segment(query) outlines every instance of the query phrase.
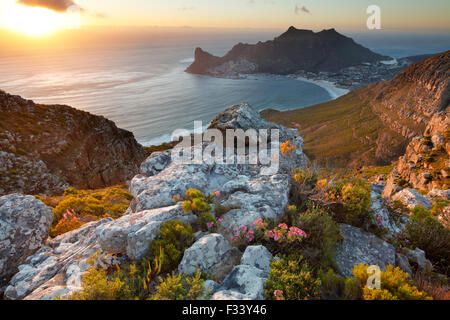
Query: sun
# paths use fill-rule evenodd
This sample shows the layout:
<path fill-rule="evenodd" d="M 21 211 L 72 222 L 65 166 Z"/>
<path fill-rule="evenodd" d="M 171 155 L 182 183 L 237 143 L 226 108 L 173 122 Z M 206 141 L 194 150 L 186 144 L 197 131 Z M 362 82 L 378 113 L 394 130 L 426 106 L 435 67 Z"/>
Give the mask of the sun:
<path fill-rule="evenodd" d="M 4 9 L 1 24 L 8 29 L 34 37 L 40 37 L 49 35 L 65 28 L 66 24 L 66 19 L 65 14 L 52 11 L 44 8 L 36 7 L 28 7 L 14 3 Z"/>

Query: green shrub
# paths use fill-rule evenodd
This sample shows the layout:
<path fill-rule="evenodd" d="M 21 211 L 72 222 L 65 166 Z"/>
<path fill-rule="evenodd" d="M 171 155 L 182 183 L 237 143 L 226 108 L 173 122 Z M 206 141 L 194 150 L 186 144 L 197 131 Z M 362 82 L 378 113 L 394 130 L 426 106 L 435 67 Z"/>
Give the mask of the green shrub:
<path fill-rule="evenodd" d="M 306 186 L 310 188 L 314 188 L 316 186 L 318 179 L 318 173 L 312 170 L 301 170 L 297 168 L 296 167 L 294 174 L 294 180 L 298 183 L 304 186 Z"/>
<path fill-rule="evenodd" d="M 178 220 L 173 220 L 168 222 L 164 222 L 161 226 L 160 234 L 158 238 L 153 241 L 150 246 L 150 257 L 156 257 L 159 253 L 160 248 L 164 248 L 164 257 L 162 263 L 162 272 L 171 272 L 177 267 L 181 260 L 185 249 L 189 247 L 193 243 L 194 233 L 192 228 L 189 224 L 185 224 Z"/>
<path fill-rule="evenodd" d="M 332 267 L 335 262 L 335 246 L 338 241 L 342 239 L 339 226 L 325 210 L 316 205 L 310 204 L 309 203 L 307 211 L 298 214 L 294 216 L 290 224 L 301 229 L 306 232 L 307 236 L 301 243 L 301 253 L 305 259 L 306 258 L 310 265 L 318 269 Z"/>
<path fill-rule="evenodd" d="M 435 216 L 436 216 L 442 213 L 444 208 L 450 205 L 450 201 L 449 200 L 441 199 L 437 199 L 433 202 L 432 209 L 429 211 Z"/>
<path fill-rule="evenodd" d="M 100 252 L 96 253 L 89 262 L 90 266 L 87 273 L 82 278 L 82 290 L 76 292 L 69 297 L 70 300 L 127 300 L 148 299 L 152 294 L 152 284 L 161 271 L 162 261 L 164 257 L 164 251 L 160 249 L 159 255 L 152 260 L 145 258 L 137 265 L 133 264 L 126 266 L 122 269 L 117 266 L 116 271 L 109 275 L 105 269 L 93 267 L 94 262 Z"/>
<path fill-rule="evenodd" d="M 91 266 L 86 274 L 82 278 L 82 290 L 73 294 L 68 298 L 71 300 L 120 300 L 126 296 L 125 284 L 117 274 L 109 278 L 106 270 L 96 268 Z"/>
<path fill-rule="evenodd" d="M 411 220 L 406 226 L 407 234 L 413 248 L 417 247 L 425 251 L 428 259 L 432 262 L 434 267 L 439 271 L 449 276 L 450 272 L 450 230 L 444 227 L 437 219 L 432 216 L 431 212 L 420 206 L 416 206 L 416 208 L 412 211 Z"/>
<path fill-rule="evenodd" d="M 160 282 L 157 286 L 155 295 L 151 298 L 154 300 L 198 300 L 203 294 L 205 290 L 204 283 L 201 272 L 197 270 L 197 272 L 194 276 L 190 277 L 183 274 L 172 274 L 168 276 L 164 279 L 160 277 Z"/>
<path fill-rule="evenodd" d="M 407 273 L 403 272 L 400 268 L 389 265 L 387 266 L 385 271 L 381 271 L 380 278 L 381 289 L 370 289 L 367 285 L 367 281 L 370 276 L 367 271 L 369 266 L 361 264 L 353 267 L 353 274 L 363 291 L 363 299 L 366 300 L 433 300 L 427 294 L 418 290 L 409 279 Z"/>
<path fill-rule="evenodd" d="M 328 300 L 354 300 L 362 298 L 362 292 L 360 287 L 357 281 L 353 278 L 345 278 L 341 276 L 334 273 L 333 269 L 329 269 L 326 273 L 324 272 L 319 272 L 319 277 L 321 281 L 321 286 L 322 298 Z"/>
<path fill-rule="evenodd" d="M 265 289 L 266 299 L 270 300 L 274 300 L 282 296 L 283 299 L 288 300 L 299 300 L 318 299 L 320 296 L 320 289 L 321 283 L 319 279 L 315 279 L 307 264 L 300 260 L 289 260 L 284 257 L 278 261 L 272 261 L 269 278 L 265 284 Z"/>

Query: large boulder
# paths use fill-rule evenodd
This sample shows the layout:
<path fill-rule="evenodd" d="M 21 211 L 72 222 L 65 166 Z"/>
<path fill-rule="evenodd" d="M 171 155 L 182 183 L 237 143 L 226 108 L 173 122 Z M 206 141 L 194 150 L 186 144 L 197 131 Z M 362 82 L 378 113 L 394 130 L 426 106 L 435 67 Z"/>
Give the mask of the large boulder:
<path fill-rule="evenodd" d="M 431 204 L 429 200 L 414 189 L 406 188 L 397 193 L 392 196 L 392 200 L 401 202 L 407 207 L 412 210 L 413 209 L 417 206 L 422 206 L 426 208 L 427 209 L 431 209 Z"/>
<path fill-rule="evenodd" d="M 131 180 L 130 192 L 135 196 L 128 213 L 137 212 L 175 205 L 174 196 L 182 196 L 189 188 L 194 188 L 206 193 L 221 191 L 220 204 L 231 209 L 222 216 L 224 220 L 219 231 L 230 241 L 236 228 L 244 225 L 251 227 L 256 220 L 266 218 L 273 219 L 281 215 L 288 202 L 290 187 L 289 170 L 295 167 L 303 167 L 307 158 L 303 152 L 303 140 L 299 135 L 297 130 L 289 129 L 263 120 L 259 114 L 247 104 L 231 106 L 212 121 L 210 128 L 222 131 L 230 129 L 268 129 L 269 140 L 276 137 L 270 136 L 270 128 L 279 130 L 279 141 L 270 140 L 271 144 L 278 146 L 279 142 L 289 140 L 296 148 L 295 152 L 288 158 L 281 156 L 279 170 L 269 174 L 266 166 L 259 164 L 226 164 L 202 162 L 198 163 L 184 163 L 168 157 L 168 152 L 157 153 L 148 158 L 141 166 L 141 172 Z M 193 146 L 189 149 L 192 153 L 212 147 L 215 143 L 204 142 L 200 145 Z M 174 148 L 172 155 L 184 151 L 179 145 Z"/>
<path fill-rule="evenodd" d="M 161 223 L 176 219 L 188 223 L 194 222 L 195 217 L 191 215 L 184 215 L 179 205 L 145 211 L 127 215 L 115 220 L 109 218 L 86 224 L 76 230 L 66 233 L 48 241 L 41 249 L 31 256 L 19 267 L 19 271 L 11 280 L 5 294 L 6 299 L 54 299 L 57 295 L 66 296 L 73 292 L 81 289 L 81 277 L 88 269 L 91 258 L 98 253 L 98 257 L 95 261 L 95 266 L 106 268 L 119 264 L 126 260 L 138 260 L 147 254 L 151 243 L 159 234 Z"/>
<path fill-rule="evenodd" d="M 237 248 L 231 247 L 228 241 L 221 234 L 209 234 L 196 241 L 192 246 L 185 251 L 177 272 L 190 275 L 199 270 L 213 276 L 216 280 L 221 281 L 239 261 L 241 254 Z"/>
<path fill-rule="evenodd" d="M 43 203 L 32 196 L 26 196 L 18 194 L 11 194 L 6 196 L 0 197 L 0 294 L 4 291 L 5 287 L 10 279 L 18 270 L 18 268 L 27 258 L 38 250 L 48 236 L 50 226 L 53 220 L 53 214 L 50 209 Z"/>
<path fill-rule="evenodd" d="M 97 241 L 97 233 L 114 220 L 110 218 L 98 221 L 89 223 L 84 225 L 78 229 L 59 236 L 49 241 L 33 255 L 27 258 L 24 264 L 19 267 L 19 271 L 11 280 L 5 292 L 5 298 L 13 300 L 28 299 L 54 299 L 58 294 L 62 296 L 71 292 L 81 289 L 81 278 L 84 272 L 86 272 L 89 266 L 88 262 L 97 252 L 102 251 Z"/>
<path fill-rule="evenodd" d="M 352 270 L 354 266 L 363 263 L 370 265 L 376 265 L 384 270 L 387 265 L 395 265 L 395 248 L 390 244 L 380 239 L 374 235 L 352 226 L 343 224 L 340 224 L 341 233 L 343 237 L 343 241 L 337 245 L 336 252 L 337 269 L 340 274 L 346 277 L 352 276 Z"/>
<path fill-rule="evenodd" d="M 273 258 L 272 254 L 268 251 L 266 247 L 260 245 L 258 246 L 248 246 L 245 251 L 242 257 L 241 262 L 242 265 L 247 265 L 255 267 L 261 270 L 268 276 L 271 268 L 271 263 Z"/>
<path fill-rule="evenodd" d="M 265 300 L 264 285 L 267 280 L 267 274 L 262 270 L 250 265 L 238 265 L 228 274 L 219 288 L 212 296 L 212 300 Z"/>
<path fill-rule="evenodd" d="M 147 254 L 149 249 L 150 243 L 159 235 L 159 231 L 162 223 L 168 221 L 177 219 L 183 222 L 188 223 L 195 221 L 195 216 L 191 215 L 184 215 L 180 203 L 173 206 L 139 212 L 134 214 L 126 215 L 103 228 L 99 233 L 98 241 L 103 251 L 110 253 L 119 253 L 126 252 L 127 256 L 132 260 L 139 260 Z"/>
<path fill-rule="evenodd" d="M 235 267 L 226 277 L 220 286 L 216 287 L 211 300 L 261 300 L 265 298 L 264 285 L 269 276 L 273 255 L 263 246 L 248 246 L 245 251 L 241 259 L 241 264 Z"/>

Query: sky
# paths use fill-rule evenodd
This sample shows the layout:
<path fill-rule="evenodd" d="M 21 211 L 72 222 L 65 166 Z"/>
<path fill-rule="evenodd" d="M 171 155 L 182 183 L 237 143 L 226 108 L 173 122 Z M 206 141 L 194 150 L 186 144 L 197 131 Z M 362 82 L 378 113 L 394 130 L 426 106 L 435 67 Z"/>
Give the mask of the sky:
<path fill-rule="evenodd" d="M 16 2 L 29 6 L 38 6 L 51 8 L 55 13 L 60 15 L 66 8 L 75 3 L 81 7 L 81 26 L 99 25 L 106 26 L 181 26 L 219 28 L 262 28 L 269 29 L 273 28 L 282 29 L 292 25 L 299 28 L 318 29 L 330 28 L 343 29 L 365 29 L 367 17 L 366 10 L 369 5 L 376 4 L 381 8 L 382 29 L 411 30 L 450 30 L 450 0 L 430 0 L 426 1 L 410 0 L 304 0 L 125 0 L 0 0 L 0 26 L 5 26 L 5 17 Z"/>

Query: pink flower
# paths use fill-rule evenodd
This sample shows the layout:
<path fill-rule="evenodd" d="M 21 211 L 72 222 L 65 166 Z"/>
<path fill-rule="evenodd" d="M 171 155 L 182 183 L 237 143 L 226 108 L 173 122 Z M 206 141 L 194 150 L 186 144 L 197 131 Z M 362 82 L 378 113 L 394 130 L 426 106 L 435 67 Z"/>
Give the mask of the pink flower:
<path fill-rule="evenodd" d="M 281 290 L 275 290 L 274 293 L 275 298 L 276 297 L 282 295 L 283 293 L 283 291 Z"/>
<path fill-rule="evenodd" d="M 219 218 L 218 220 L 221 224 L 224 220 L 223 218 Z"/>
<path fill-rule="evenodd" d="M 279 228 L 287 230 L 288 228 L 288 227 L 285 223 L 281 223 L 280 225 L 279 223 Z"/>
<path fill-rule="evenodd" d="M 210 229 L 214 226 L 214 222 L 209 222 L 211 223 L 207 223 L 208 230 L 209 229 Z"/>
<path fill-rule="evenodd" d="M 216 191 L 215 193 L 216 197 L 220 197 L 220 191 Z"/>

